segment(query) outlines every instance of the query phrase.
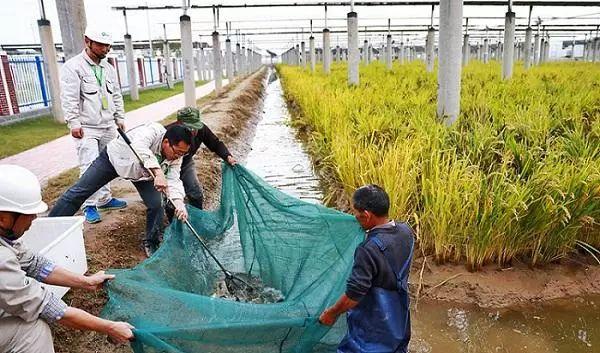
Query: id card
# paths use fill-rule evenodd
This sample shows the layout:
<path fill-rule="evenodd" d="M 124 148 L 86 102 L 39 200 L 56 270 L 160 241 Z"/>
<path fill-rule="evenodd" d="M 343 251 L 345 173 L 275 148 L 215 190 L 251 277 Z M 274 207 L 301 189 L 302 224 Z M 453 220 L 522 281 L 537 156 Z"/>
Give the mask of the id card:
<path fill-rule="evenodd" d="M 103 94 L 101 95 L 102 109 L 104 110 L 108 110 L 109 106 L 108 105 L 108 101 L 107 97 Z"/>

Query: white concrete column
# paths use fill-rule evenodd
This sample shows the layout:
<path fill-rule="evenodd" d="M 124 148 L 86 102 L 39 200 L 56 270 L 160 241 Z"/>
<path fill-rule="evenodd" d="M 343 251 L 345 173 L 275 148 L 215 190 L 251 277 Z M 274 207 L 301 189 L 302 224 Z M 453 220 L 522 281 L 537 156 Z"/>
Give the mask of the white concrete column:
<path fill-rule="evenodd" d="M 434 56 L 435 34 L 435 30 L 432 26 L 428 30 L 426 41 L 426 71 L 429 72 L 433 72 L 434 68 Z"/>
<path fill-rule="evenodd" d="M 295 49 L 295 64 L 296 66 L 300 66 L 301 64 L 301 57 L 299 44 L 296 44 Z"/>
<path fill-rule="evenodd" d="M 483 62 L 487 64 L 489 62 L 490 56 L 490 52 L 489 41 L 486 37 L 486 39 L 484 39 L 483 50 Z"/>
<path fill-rule="evenodd" d="M 241 49 L 240 69 L 240 71 L 242 75 L 246 75 L 248 73 L 246 65 L 247 60 L 246 55 L 246 53 L 247 51 L 245 46 L 242 46 Z M 286 56 L 287 56 L 287 64 L 290 64 L 289 51 L 288 52 Z"/>
<path fill-rule="evenodd" d="M 191 18 L 187 15 L 182 15 L 180 18 L 181 44 L 183 73 L 183 81 L 185 102 L 185 106 L 196 107 L 196 96 L 195 91 L 196 91 L 194 75 L 193 54 L 192 32 L 191 25 Z"/>
<path fill-rule="evenodd" d="M 325 74 L 330 74 L 331 70 L 331 54 L 330 37 L 330 33 L 329 29 L 324 29 L 323 32 L 323 69 Z"/>
<path fill-rule="evenodd" d="M 306 68 L 307 66 L 306 46 L 306 44 L 303 40 L 300 45 L 301 55 L 301 63 L 303 68 Z"/>
<path fill-rule="evenodd" d="M 505 20 L 504 42 L 503 49 L 504 47 L 503 63 L 502 78 L 506 80 L 511 78 L 513 73 L 513 69 L 515 34 L 515 13 L 511 11 L 506 13 Z"/>
<path fill-rule="evenodd" d="M 366 65 L 370 64 L 369 63 L 369 45 L 367 40 L 365 40 L 363 44 L 363 63 Z"/>
<path fill-rule="evenodd" d="M 341 61 L 341 49 L 339 45 L 337 47 L 336 45 L 335 52 L 335 61 L 337 62 Z"/>
<path fill-rule="evenodd" d="M 600 58 L 600 38 L 594 38 L 593 43 L 593 49 L 592 62 L 597 62 Z"/>
<path fill-rule="evenodd" d="M 545 43 L 544 54 L 545 62 L 546 62 L 550 61 L 550 37 L 548 36 L 547 35 Z"/>
<path fill-rule="evenodd" d="M 56 4 L 63 47 L 63 51 L 66 61 L 76 55 L 80 54 L 83 50 L 85 46 L 84 37 L 85 30 L 87 25 L 86 20 L 86 15 L 85 11 L 84 0 L 57 0 Z"/>
<path fill-rule="evenodd" d="M 226 43 L 226 52 L 225 56 L 226 60 L 226 74 L 229 81 L 229 82 L 233 82 L 234 77 L 234 73 L 233 56 L 232 49 L 231 40 L 228 38 L 225 43 Z"/>
<path fill-rule="evenodd" d="M 310 60 L 310 64 L 311 72 L 315 72 L 316 60 L 315 44 L 315 40 L 313 36 L 310 36 L 309 41 L 309 49 L 310 53 L 309 54 Z"/>
<path fill-rule="evenodd" d="M 386 37 L 386 41 L 385 56 L 386 66 L 387 70 L 392 70 L 392 37 L 389 33 Z"/>
<path fill-rule="evenodd" d="M 165 62 L 166 74 L 165 81 L 166 79 L 167 86 L 169 89 L 173 88 L 173 83 L 174 79 L 173 72 L 172 60 L 170 52 L 170 47 L 169 43 L 166 39 L 163 46 L 163 50 L 164 54 L 163 54 Z"/>
<path fill-rule="evenodd" d="M 400 64 L 404 64 L 405 60 L 405 47 L 403 42 L 401 42 L 399 48 L 399 55 L 398 57 Z"/>
<path fill-rule="evenodd" d="M 196 72 L 198 79 L 204 81 L 204 75 L 202 70 L 202 66 L 201 49 L 197 49 L 195 53 L 196 60 Z"/>
<path fill-rule="evenodd" d="M 524 46 L 525 44 L 524 53 L 525 56 L 524 61 L 524 65 L 525 69 L 529 69 L 531 67 L 532 57 L 531 48 L 532 50 L 532 39 L 533 31 L 531 27 L 528 27 L 526 30 L 525 41 Z"/>
<path fill-rule="evenodd" d="M 461 70 L 461 38 L 463 14 L 463 2 L 452 0 L 440 0 L 440 19 L 439 44 L 438 96 L 437 109 L 437 116 L 441 119 L 448 125 L 453 124 L 459 116 L 460 110 Z"/>
<path fill-rule="evenodd" d="M 129 91 L 132 102 L 139 100 L 138 83 L 136 72 L 134 59 L 132 39 L 130 34 L 124 34 L 124 43 L 126 58 L 127 74 L 129 85 Z"/>
<path fill-rule="evenodd" d="M 234 68 L 235 75 L 237 76 L 241 75 L 241 47 L 240 43 L 236 43 L 236 47 L 235 58 L 236 58 Z"/>
<path fill-rule="evenodd" d="M 469 36 L 468 34 L 465 34 L 463 40 L 463 48 L 462 59 L 462 65 L 465 66 L 469 63 L 470 55 Z"/>
<path fill-rule="evenodd" d="M 55 48 L 50 20 L 45 19 L 37 20 L 44 64 L 44 69 L 49 90 L 51 103 L 51 112 L 55 121 L 61 123 L 65 123 L 60 94 L 60 78 Z"/>
<path fill-rule="evenodd" d="M 254 71 L 252 68 L 252 51 L 250 47 L 247 48 L 246 57 L 246 70 L 248 74 L 250 74 Z"/>
<path fill-rule="evenodd" d="M 221 54 L 219 33 L 215 31 L 212 33 L 213 53 L 213 75 L 215 83 L 215 94 L 219 94 L 222 88 L 222 73 Z"/>
<path fill-rule="evenodd" d="M 534 40 L 533 59 L 533 65 L 539 65 L 540 51 L 540 38 L 539 34 L 535 34 L 534 36 Z"/>
<path fill-rule="evenodd" d="M 355 86 L 359 84 L 359 72 L 360 54 L 358 48 L 358 20 L 356 12 L 349 12 L 347 15 L 348 39 L 348 85 Z"/>

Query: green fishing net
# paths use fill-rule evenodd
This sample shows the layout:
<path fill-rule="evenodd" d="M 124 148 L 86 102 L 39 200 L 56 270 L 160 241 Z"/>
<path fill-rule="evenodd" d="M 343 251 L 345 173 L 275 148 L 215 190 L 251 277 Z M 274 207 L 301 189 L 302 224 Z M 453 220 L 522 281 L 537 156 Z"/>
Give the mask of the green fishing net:
<path fill-rule="evenodd" d="M 220 207 L 216 211 L 189 210 L 192 223 L 227 269 L 233 272 L 245 272 L 260 278 L 265 285 L 281 291 L 285 297 L 284 301 L 270 304 L 254 304 L 234 301 L 211 296 L 220 273 L 214 262 L 183 223 L 175 222 L 166 230 L 164 242 L 156 254 L 133 269 L 115 270 L 116 278 L 108 284 L 109 300 L 102 313 L 105 318 L 130 322 L 136 327 L 133 348 L 134 352 L 184 352 L 188 353 L 215 352 L 333 352 L 345 332 L 345 321 L 342 317 L 332 329 L 320 325 L 317 319 L 322 310 L 335 302 L 345 289 L 345 283 L 351 268 L 355 248 L 364 238 L 364 234 L 353 216 L 297 199 L 273 188 L 242 166 L 230 167 L 224 164 Z"/>

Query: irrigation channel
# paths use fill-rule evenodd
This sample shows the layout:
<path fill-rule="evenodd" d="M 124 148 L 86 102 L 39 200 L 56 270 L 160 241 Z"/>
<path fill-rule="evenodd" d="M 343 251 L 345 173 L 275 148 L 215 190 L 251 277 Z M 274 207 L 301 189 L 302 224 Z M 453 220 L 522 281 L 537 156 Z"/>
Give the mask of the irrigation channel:
<path fill-rule="evenodd" d="M 442 302 L 420 301 L 416 310 L 412 304 L 412 335 L 410 351 L 418 353 L 439 352 L 455 353 L 464 352 L 531 352 L 536 353 L 559 352 L 597 352 L 600 348 L 600 296 L 554 301 L 549 303 L 523 306 L 506 309 L 488 309 Z M 245 165 L 272 185 L 279 189 L 309 202 L 321 202 L 323 195 L 309 157 L 302 143 L 289 123 L 291 118 L 286 106 L 280 81 L 277 79 L 267 84 L 263 109 Z M 242 254 L 238 233 L 234 230 L 227 233 L 220 243 L 213 245 L 215 252 L 224 259 L 233 271 L 243 271 Z M 324 338 L 334 340 L 342 338 L 330 334 Z M 345 326 L 341 318 L 337 325 Z M 344 327 L 339 327 L 336 333 L 341 333 Z"/>

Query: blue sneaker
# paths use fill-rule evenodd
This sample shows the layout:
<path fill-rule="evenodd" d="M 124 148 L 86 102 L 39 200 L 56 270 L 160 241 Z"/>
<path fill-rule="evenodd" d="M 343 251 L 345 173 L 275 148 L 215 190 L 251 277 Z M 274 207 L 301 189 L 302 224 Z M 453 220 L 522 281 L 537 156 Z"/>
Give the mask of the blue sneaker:
<path fill-rule="evenodd" d="M 96 207 L 94 206 L 86 206 L 83 210 L 84 215 L 87 222 L 91 224 L 97 223 L 101 221 L 101 218 Z"/>
<path fill-rule="evenodd" d="M 103 210 L 111 210 L 122 209 L 126 207 L 127 207 L 127 202 L 123 200 L 120 200 L 115 198 L 111 198 L 111 200 L 107 203 L 103 205 L 98 207 L 98 209 Z"/>

